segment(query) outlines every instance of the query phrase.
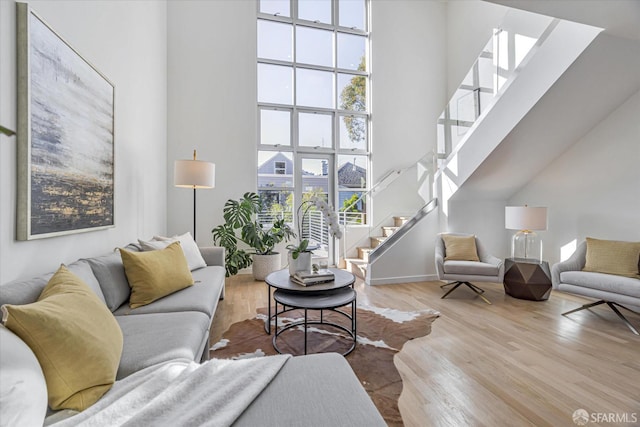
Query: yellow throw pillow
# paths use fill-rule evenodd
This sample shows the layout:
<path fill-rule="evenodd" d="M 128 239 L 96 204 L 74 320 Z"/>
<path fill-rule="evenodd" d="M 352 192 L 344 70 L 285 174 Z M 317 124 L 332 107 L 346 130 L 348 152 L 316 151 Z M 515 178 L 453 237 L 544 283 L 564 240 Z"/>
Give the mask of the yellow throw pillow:
<path fill-rule="evenodd" d="M 122 249 L 120 251 L 126 274 L 131 290 L 130 307 L 135 308 L 145 305 L 165 296 L 192 285 L 194 281 L 179 242 L 173 242 L 164 249 L 145 252 L 132 252 Z"/>
<path fill-rule="evenodd" d="M 112 314 L 106 306 L 82 280 L 62 265 L 49 281 L 36 302 L 24 305 L 2 305 L 3 323 L 24 341 L 34 352 L 42 368 L 46 380 L 49 406 L 54 410 L 67 409 L 82 411 L 93 404 L 110 389 L 115 380 L 123 348 L 123 336 L 120 327 Z"/>
<path fill-rule="evenodd" d="M 587 244 L 586 259 L 585 266 L 582 271 L 598 272 L 634 278 L 640 278 L 639 269 L 640 247 L 640 242 L 633 242 L 602 240 L 586 237 Z"/>
<path fill-rule="evenodd" d="M 442 234 L 441 236 L 445 245 L 445 260 L 479 261 L 476 245 L 475 236 L 459 236 L 447 234 Z"/>

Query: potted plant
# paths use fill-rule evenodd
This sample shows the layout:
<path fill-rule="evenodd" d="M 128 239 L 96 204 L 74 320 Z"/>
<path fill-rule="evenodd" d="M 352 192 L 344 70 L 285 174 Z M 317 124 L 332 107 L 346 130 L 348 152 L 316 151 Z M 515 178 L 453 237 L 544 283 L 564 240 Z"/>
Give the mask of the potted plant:
<path fill-rule="evenodd" d="M 327 224 L 328 230 L 330 235 L 339 239 L 342 237 L 342 233 L 337 215 L 331 206 L 322 198 L 314 194 L 310 199 L 303 201 L 297 209 L 298 227 L 298 235 L 302 238 L 302 227 L 310 210 L 313 208 L 321 212 Z M 301 239 L 297 245 L 287 245 L 288 253 L 289 271 L 290 275 L 294 275 L 297 271 L 303 271 L 310 272 L 312 267 L 312 254 L 309 248 L 309 239 Z"/>
<path fill-rule="evenodd" d="M 308 239 L 302 239 L 298 245 L 289 245 L 286 247 L 288 250 L 288 267 L 290 275 L 293 276 L 296 272 L 301 271 L 310 272 L 312 267 L 312 252 L 308 248 L 309 243 Z"/>
<path fill-rule="evenodd" d="M 261 281 L 271 272 L 279 269 L 281 264 L 280 254 L 274 251 L 275 245 L 281 242 L 287 242 L 291 238 L 296 236 L 294 232 L 284 219 L 276 219 L 270 227 L 266 227 L 257 220 L 257 214 L 262 211 L 263 204 L 259 195 L 252 192 L 247 192 L 238 200 L 228 199 L 223 209 L 224 224 L 219 225 L 212 230 L 214 244 L 219 245 L 225 248 L 225 264 L 227 277 L 237 274 L 240 269 L 252 266 L 254 278 Z M 239 241 L 252 248 L 253 252 L 238 248 Z"/>

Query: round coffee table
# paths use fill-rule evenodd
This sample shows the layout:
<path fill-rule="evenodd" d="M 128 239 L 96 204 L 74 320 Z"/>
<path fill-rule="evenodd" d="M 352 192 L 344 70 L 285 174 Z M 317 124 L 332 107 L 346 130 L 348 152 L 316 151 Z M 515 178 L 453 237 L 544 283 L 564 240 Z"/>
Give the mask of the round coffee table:
<path fill-rule="evenodd" d="M 265 279 L 267 285 L 268 299 L 268 315 L 265 321 L 265 333 L 271 334 L 271 320 L 274 316 L 271 311 L 272 289 L 303 293 L 317 293 L 326 291 L 330 291 L 347 287 L 353 288 L 355 281 L 355 277 L 352 273 L 342 270 L 334 268 L 328 268 L 335 274 L 335 279 L 330 282 L 323 283 L 307 286 L 303 286 L 290 280 L 288 269 L 280 270 L 269 274 Z"/>
<path fill-rule="evenodd" d="M 357 339 L 356 300 L 357 295 L 355 290 L 349 287 L 344 287 L 336 289 L 316 292 L 300 292 L 278 289 L 272 294 L 276 304 L 275 313 L 275 332 L 272 341 L 274 349 L 279 353 L 283 353 L 277 345 L 277 338 L 286 331 L 303 325 L 304 339 L 304 354 L 307 355 L 307 339 L 308 325 L 322 325 L 339 329 L 347 333 L 352 341 L 351 346 L 342 354 L 345 356 L 352 352 L 356 345 Z M 290 323 L 278 330 L 278 315 L 297 309 L 304 309 L 304 320 Z M 330 310 L 341 315 L 350 320 L 351 324 L 351 329 L 337 323 L 325 320 L 323 310 Z M 320 320 L 308 320 L 308 310 L 320 310 Z M 351 304 L 351 315 L 337 309 Z M 278 311 L 278 303 L 283 306 L 283 311 Z"/>

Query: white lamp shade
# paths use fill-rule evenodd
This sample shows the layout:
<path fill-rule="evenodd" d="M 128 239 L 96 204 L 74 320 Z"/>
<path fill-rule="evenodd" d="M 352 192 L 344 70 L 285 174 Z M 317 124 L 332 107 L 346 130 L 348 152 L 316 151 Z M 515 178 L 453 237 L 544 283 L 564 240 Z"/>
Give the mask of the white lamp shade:
<path fill-rule="evenodd" d="M 177 187 L 200 188 L 215 188 L 215 164 L 210 162 L 195 160 L 176 160 L 174 164 L 174 185 Z"/>
<path fill-rule="evenodd" d="M 505 226 L 507 229 L 520 230 L 547 230 L 547 207 L 507 206 L 505 209 Z"/>

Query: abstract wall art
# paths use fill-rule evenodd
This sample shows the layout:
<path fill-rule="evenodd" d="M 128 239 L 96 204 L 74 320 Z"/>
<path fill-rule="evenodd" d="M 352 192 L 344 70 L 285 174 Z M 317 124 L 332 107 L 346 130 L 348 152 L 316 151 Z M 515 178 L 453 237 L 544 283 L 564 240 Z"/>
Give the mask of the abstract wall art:
<path fill-rule="evenodd" d="M 64 40 L 25 3 L 17 3 L 18 74 L 17 221 L 17 240 L 28 240 L 96 230 L 114 226 L 114 85 Z"/>

